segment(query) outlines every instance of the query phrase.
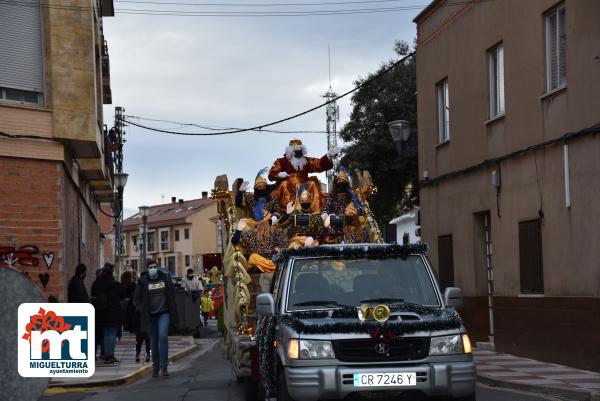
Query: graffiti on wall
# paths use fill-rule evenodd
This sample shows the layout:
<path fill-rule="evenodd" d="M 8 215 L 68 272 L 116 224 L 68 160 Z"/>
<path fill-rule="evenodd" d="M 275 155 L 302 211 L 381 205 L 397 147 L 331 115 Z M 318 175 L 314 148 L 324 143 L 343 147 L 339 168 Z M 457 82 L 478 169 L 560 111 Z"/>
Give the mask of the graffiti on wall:
<path fill-rule="evenodd" d="M 39 248 L 34 245 L 25 245 L 18 248 L 11 246 L 0 246 L 0 267 L 10 268 L 16 270 L 18 266 L 25 267 L 36 267 L 40 265 L 40 259 L 37 255 L 39 254 Z M 42 254 L 42 258 L 48 270 L 51 268 L 54 260 L 54 252 L 46 252 Z M 51 276 L 46 272 L 37 275 L 41 283 L 45 289 Z M 22 272 L 25 276 L 30 277 L 27 272 Z"/>

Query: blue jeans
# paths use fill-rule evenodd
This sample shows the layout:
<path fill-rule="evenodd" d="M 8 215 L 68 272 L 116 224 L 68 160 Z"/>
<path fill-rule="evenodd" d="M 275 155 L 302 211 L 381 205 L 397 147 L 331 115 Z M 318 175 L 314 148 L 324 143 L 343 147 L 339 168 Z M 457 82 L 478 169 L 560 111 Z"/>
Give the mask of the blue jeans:
<path fill-rule="evenodd" d="M 108 358 L 114 357 L 114 353 L 117 335 L 119 330 L 119 326 L 103 326 L 104 337 L 103 341 L 105 357 Z"/>
<path fill-rule="evenodd" d="M 164 313 L 157 316 L 151 316 L 150 327 L 150 341 L 153 365 L 160 368 L 167 368 L 168 364 L 168 332 L 170 320 L 170 316 L 169 313 Z"/>

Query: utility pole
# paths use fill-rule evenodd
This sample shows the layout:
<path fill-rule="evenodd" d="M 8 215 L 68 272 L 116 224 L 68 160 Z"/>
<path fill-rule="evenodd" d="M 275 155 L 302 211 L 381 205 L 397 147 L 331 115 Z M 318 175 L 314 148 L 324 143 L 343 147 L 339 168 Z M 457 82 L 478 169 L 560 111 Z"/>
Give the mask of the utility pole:
<path fill-rule="evenodd" d="M 339 108 L 334 100 L 326 106 L 326 121 L 327 143 L 327 147 L 328 151 L 337 146 L 337 122 L 339 122 Z M 330 48 L 328 45 L 329 71 L 329 89 L 323 96 L 327 103 L 339 96 L 332 90 L 331 81 L 331 61 Z M 327 174 L 328 189 L 332 189 L 336 171 L 339 164 L 339 156 L 335 156 L 332 161 L 333 161 L 334 168 L 327 171 L 326 176 Z"/>
<path fill-rule="evenodd" d="M 113 204 L 114 225 L 115 229 L 114 257 L 115 265 L 118 276 L 122 273 L 122 256 L 124 252 L 122 239 L 123 211 L 123 192 L 128 175 L 123 173 L 123 136 L 125 135 L 123 118 L 124 108 L 117 106 L 115 109 L 115 122 L 110 134 L 113 158 L 114 176 L 114 183 L 116 191 L 116 198 Z"/>

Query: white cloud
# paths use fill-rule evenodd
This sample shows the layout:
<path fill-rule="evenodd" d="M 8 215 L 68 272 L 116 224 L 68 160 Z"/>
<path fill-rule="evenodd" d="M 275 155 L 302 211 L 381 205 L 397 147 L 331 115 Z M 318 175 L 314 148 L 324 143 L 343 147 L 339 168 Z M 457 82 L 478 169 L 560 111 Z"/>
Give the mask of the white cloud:
<path fill-rule="evenodd" d="M 279 119 L 307 109 L 323 101 L 321 95 L 329 88 L 327 54 L 328 43 L 332 50 L 332 87 L 339 93 L 349 90 L 357 78 L 376 70 L 382 62 L 394 58 L 393 44 L 398 38 L 412 42 L 415 34 L 411 20 L 416 11 L 386 14 L 306 18 L 216 19 L 119 15 L 105 19 L 104 28 L 110 51 L 113 105 L 105 108 L 106 124 L 111 125 L 113 106 L 123 106 L 130 115 L 227 127 L 246 127 Z M 124 170 L 130 175 L 125 192 L 125 206 L 133 211 L 141 204 L 161 203 L 161 194 L 168 203 L 171 196 L 187 199 L 199 197 L 202 191 L 210 190 L 216 175 L 227 173 L 231 182 L 237 177 L 252 179 L 258 170 L 269 165 L 281 154 L 291 137 L 299 137 L 307 144 L 311 155 L 320 156 L 326 152 L 326 135 L 316 134 L 291 135 L 282 134 L 248 133 L 215 137 L 187 137 L 152 133 L 130 125 L 126 136 Z M 325 130 L 325 111 L 321 110 L 272 128 L 284 130 Z M 341 116 L 340 129 L 351 111 L 348 98 L 340 101 Z M 170 124 L 145 122 L 149 125 L 174 127 Z"/>

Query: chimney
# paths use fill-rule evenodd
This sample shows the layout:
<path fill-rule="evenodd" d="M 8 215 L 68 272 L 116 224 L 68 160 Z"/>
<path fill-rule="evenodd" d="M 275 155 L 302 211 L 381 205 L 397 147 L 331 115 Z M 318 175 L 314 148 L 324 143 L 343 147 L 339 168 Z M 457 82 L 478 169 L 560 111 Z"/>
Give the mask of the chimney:
<path fill-rule="evenodd" d="M 172 196 L 171 199 L 172 203 L 176 203 L 177 202 L 177 198 L 174 196 Z"/>
<path fill-rule="evenodd" d="M 182 205 L 183 205 L 184 200 L 183 199 L 179 199 L 179 204 Z"/>
<path fill-rule="evenodd" d="M 203 191 L 202 194 L 202 199 L 208 199 L 208 193 L 207 191 Z"/>

